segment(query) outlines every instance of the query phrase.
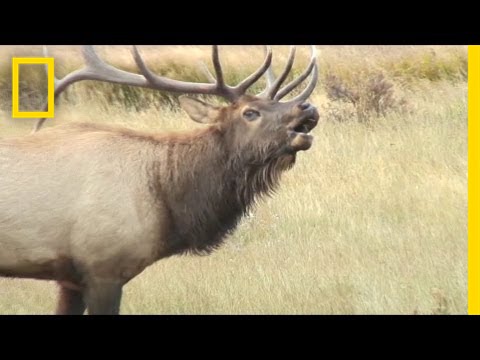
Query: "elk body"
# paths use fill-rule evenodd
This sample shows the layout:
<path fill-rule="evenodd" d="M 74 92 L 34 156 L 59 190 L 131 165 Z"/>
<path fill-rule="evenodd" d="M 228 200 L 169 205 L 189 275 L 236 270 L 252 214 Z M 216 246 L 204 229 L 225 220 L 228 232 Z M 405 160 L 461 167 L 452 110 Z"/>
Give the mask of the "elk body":
<path fill-rule="evenodd" d="M 292 66 L 294 55 L 292 50 L 286 68 L 276 80 L 270 70 L 271 52 L 257 71 L 236 87 L 225 86 L 216 46 L 213 51 L 216 82 L 209 84 L 195 84 L 167 79 L 151 73 L 134 47 L 134 56 L 142 75 L 126 73 L 102 62 L 90 46 L 83 51 L 87 67 L 57 81 L 56 96 L 74 81 L 92 79 L 148 87 L 182 93 L 220 95 L 231 102 L 229 106 L 217 107 L 189 97 L 180 97 L 181 105 L 194 121 L 210 124 L 201 129 L 184 133 L 154 133 L 130 130 L 122 127 L 81 123 L 60 126 L 18 138 L 0 140 L 0 276 L 52 280 L 58 281 L 60 292 L 57 314 L 82 314 L 87 307 L 89 314 L 118 314 L 123 285 L 159 259 L 182 253 L 208 253 L 219 246 L 259 196 L 270 193 L 278 183 L 281 173 L 294 165 L 297 152 L 309 149 L 312 143 L 310 132 L 318 122 L 318 110 L 305 102 L 317 82 L 317 68 L 314 55 L 309 66 L 299 78 L 280 89 Z M 269 86 L 261 96 L 245 95 L 246 90 L 267 71 Z M 306 89 L 294 99 L 284 103 L 279 101 L 311 73 L 312 77 Z"/>

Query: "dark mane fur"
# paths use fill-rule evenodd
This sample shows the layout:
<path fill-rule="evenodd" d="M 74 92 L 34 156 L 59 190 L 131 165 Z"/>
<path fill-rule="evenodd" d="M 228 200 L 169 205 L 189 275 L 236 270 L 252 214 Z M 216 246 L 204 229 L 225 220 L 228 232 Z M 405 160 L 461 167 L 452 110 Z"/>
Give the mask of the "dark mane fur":
<path fill-rule="evenodd" d="M 229 148 L 224 133 L 221 128 L 213 126 L 203 131 L 193 134 L 189 141 L 180 141 L 175 137 L 166 137 L 158 140 L 157 151 L 168 155 L 153 164 L 151 170 L 155 175 L 151 189 L 155 192 L 155 196 L 167 205 L 170 227 L 168 243 L 168 254 L 175 254 L 187 252 L 198 254 L 207 254 L 219 247 L 227 236 L 232 233 L 242 217 L 255 203 L 261 196 L 272 194 L 277 186 L 282 172 L 293 166 L 296 155 L 276 155 L 274 150 L 267 149 L 253 153 L 233 151 Z"/>

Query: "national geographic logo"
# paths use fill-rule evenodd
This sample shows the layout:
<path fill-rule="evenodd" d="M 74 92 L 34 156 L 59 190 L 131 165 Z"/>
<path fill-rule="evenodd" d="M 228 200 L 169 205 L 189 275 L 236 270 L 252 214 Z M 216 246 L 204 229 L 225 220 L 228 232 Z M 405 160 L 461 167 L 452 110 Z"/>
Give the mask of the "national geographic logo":
<path fill-rule="evenodd" d="M 54 118 L 54 58 L 17 58 L 15 56 L 12 60 L 12 118 Z M 47 70 L 48 98 L 48 104 L 47 111 L 19 111 L 19 65 L 35 65 L 37 64 L 44 64 Z"/>

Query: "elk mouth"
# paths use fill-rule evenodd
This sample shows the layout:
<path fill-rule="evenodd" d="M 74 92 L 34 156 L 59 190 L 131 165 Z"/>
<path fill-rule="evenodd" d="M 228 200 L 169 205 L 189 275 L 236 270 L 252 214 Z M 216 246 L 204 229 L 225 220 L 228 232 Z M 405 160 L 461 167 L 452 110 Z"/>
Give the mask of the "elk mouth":
<path fill-rule="evenodd" d="M 304 120 L 303 120 L 297 125 L 293 127 L 293 131 L 297 133 L 300 133 L 307 134 L 316 126 L 317 120 L 316 120 L 313 118 L 308 118 Z"/>
<path fill-rule="evenodd" d="M 317 126 L 319 118 L 319 114 L 316 108 L 311 106 L 302 113 L 299 117 L 294 120 L 287 126 L 288 130 L 301 134 L 307 134 Z"/>
<path fill-rule="evenodd" d="M 289 147 L 294 151 L 303 151 L 308 150 L 312 146 L 313 140 L 313 136 L 309 133 L 317 126 L 318 120 L 318 113 L 314 111 L 314 113 L 300 118 L 293 121 L 287 128 L 287 132 L 290 142 Z"/>

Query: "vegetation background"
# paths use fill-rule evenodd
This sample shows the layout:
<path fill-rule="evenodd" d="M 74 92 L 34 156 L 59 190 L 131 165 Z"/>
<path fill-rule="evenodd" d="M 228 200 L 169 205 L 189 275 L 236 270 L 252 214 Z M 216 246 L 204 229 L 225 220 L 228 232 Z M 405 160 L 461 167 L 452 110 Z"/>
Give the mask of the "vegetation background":
<path fill-rule="evenodd" d="M 319 84 L 310 101 L 320 109 L 322 123 L 314 130 L 315 144 L 309 152 L 299 154 L 297 165 L 285 175 L 278 193 L 260 204 L 219 251 L 207 257 L 180 256 L 163 260 L 150 267 L 126 286 L 121 312 L 127 314 L 467 314 L 467 46 L 318 46 L 320 74 Z M 120 123 L 128 127 L 165 131 L 184 131 L 197 126 L 179 109 L 176 96 L 138 88 L 86 81 L 74 85 L 57 101 L 55 120 L 48 120 L 45 127 L 72 121 Z M 201 62 L 209 63 L 210 49 L 202 46 L 141 46 L 146 61 L 158 74 L 181 80 L 206 81 Z M 0 314 L 49 314 L 55 310 L 56 283 L 44 281 L 0 279 Z M 11 56 L 42 56 L 42 48 L 35 46 L 2 46 L 0 50 L 0 137 L 24 135 L 32 131 L 32 119 L 11 119 Z M 224 46 L 221 50 L 227 82 L 234 83 L 255 69 L 262 62 L 263 50 L 260 46 Z M 20 70 L 21 110 L 39 110 L 45 99 L 45 72 L 41 66 L 22 66 Z M 53 46 L 48 48 L 56 63 L 56 74 L 60 77 L 82 65 L 79 47 Z M 130 71 L 136 71 L 129 47 L 99 46 L 98 51 L 109 63 Z M 288 47 L 274 46 L 274 68 L 278 72 L 287 59 Z M 300 73 L 309 60 L 309 47 L 300 47 L 293 73 Z M 260 91 L 263 85 L 261 81 L 252 91 Z"/>

